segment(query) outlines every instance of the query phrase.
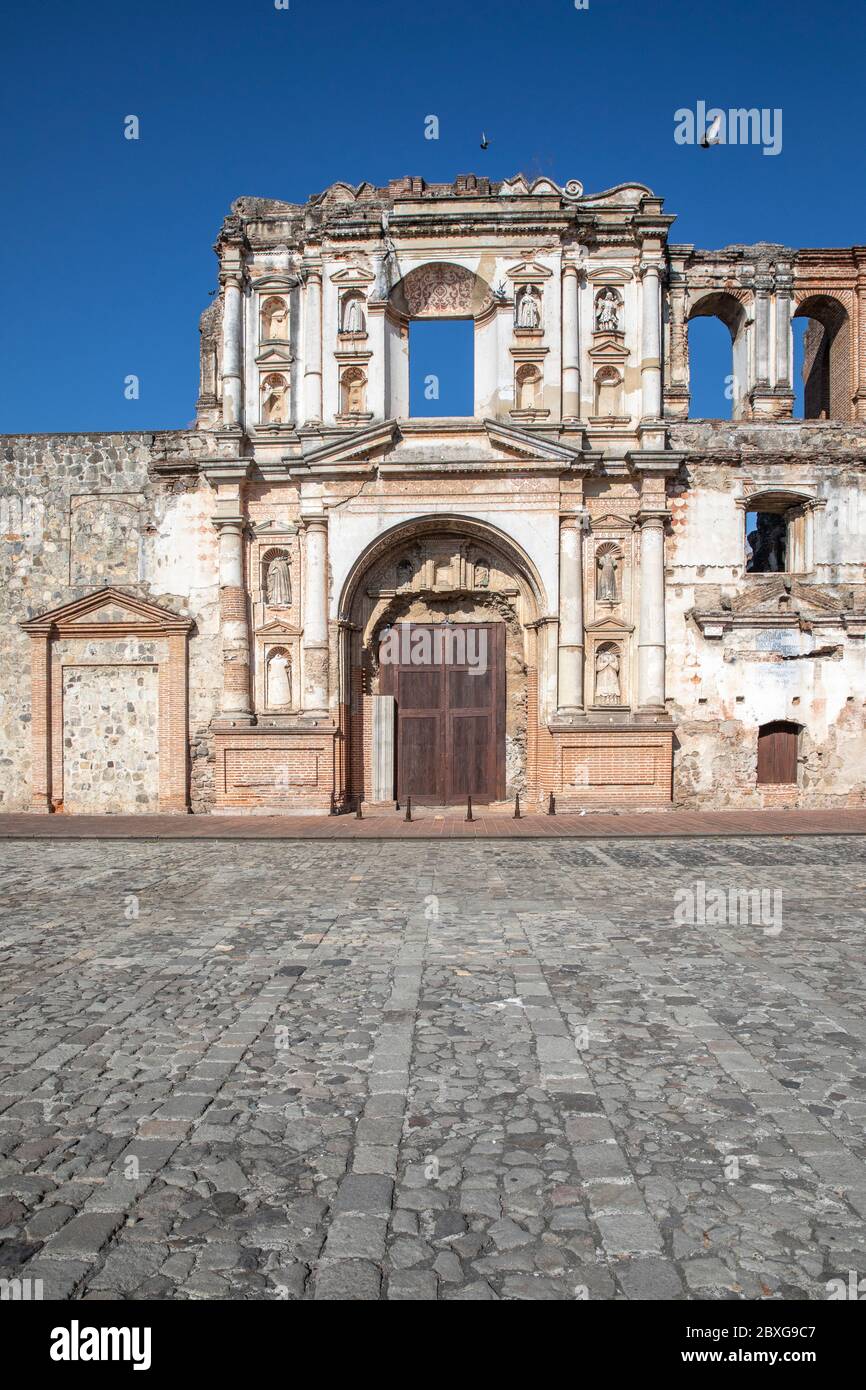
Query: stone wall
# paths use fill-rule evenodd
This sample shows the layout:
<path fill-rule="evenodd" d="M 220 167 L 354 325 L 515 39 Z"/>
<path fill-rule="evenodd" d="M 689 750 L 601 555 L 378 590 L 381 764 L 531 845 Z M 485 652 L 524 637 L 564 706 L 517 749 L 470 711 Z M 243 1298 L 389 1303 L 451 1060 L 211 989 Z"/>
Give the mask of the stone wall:
<path fill-rule="evenodd" d="M 195 473 L 193 457 L 205 447 L 202 437 L 184 432 L 5 436 L 0 447 L 0 810 L 23 810 L 29 806 L 31 778 L 30 640 L 20 629 L 19 622 L 82 597 L 109 584 L 195 621 L 189 645 L 189 727 L 192 757 L 192 809 L 204 810 L 211 799 L 213 776 L 210 722 L 218 708 L 221 674 L 219 639 L 217 537 L 210 520 L 213 509 L 211 488 Z M 120 713 L 122 703 L 134 703 L 144 727 L 148 722 L 149 678 L 123 677 L 118 670 L 104 685 L 107 724 Z M 76 796 L 115 811 L 123 798 L 120 774 L 88 787 L 76 784 Z M 67 683 L 68 698 L 87 724 L 96 714 L 94 674 L 88 671 L 85 682 Z M 132 731 L 124 754 L 137 777 L 147 761 L 144 734 L 139 749 Z M 139 793 L 149 801 L 149 770 Z M 91 747 L 92 737 L 86 736 L 77 751 Z M 91 693 L 82 703 L 85 684 Z"/>

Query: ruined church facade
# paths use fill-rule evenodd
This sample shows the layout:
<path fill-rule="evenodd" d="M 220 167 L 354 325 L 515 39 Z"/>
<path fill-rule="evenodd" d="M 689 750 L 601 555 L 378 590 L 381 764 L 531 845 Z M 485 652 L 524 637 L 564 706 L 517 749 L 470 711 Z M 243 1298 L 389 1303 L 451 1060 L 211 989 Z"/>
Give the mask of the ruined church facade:
<path fill-rule="evenodd" d="M 707 252 L 674 242 L 662 200 L 637 183 L 589 196 L 579 184 L 463 176 L 447 186 L 408 176 L 384 186 L 336 184 L 304 204 L 241 197 L 218 235 L 219 290 L 201 320 L 201 374 L 195 426 L 182 432 L 3 436 L 0 539 L 4 601 L 0 679 L 0 810 L 47 812 L 327 813 L 393 805 L 410 794 L 417 804 L 501 804 L 518 794 L 529 809 L 688 808 L 866 805 L 866 247 L 806 251 L 768 243 Z M 470 322 L 474 347 L 471 416 L 428 416 L 409 392 L 413 323 L 444 318 Z M 730 421 L 690 416 L 689 323 L 709 314 L 731 331 Z M 794 419 L 793 317 L 807 317 L 805 419 Z"/>

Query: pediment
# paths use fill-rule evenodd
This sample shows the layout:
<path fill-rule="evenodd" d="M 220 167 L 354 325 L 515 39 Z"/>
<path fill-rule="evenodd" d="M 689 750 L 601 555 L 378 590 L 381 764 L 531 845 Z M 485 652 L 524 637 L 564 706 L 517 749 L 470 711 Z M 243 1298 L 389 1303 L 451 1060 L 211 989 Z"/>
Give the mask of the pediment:
<path fill-rule="evenodd" d="M 339 286 L 352 287 L 366 285 L 374 282 L 375 276 L 364 268 L 356 266 L 349 266 L 336 272 L 330 276 L 331 282 Z"/>
<path fill-rule="evenodd" d="M 270 272 L 251 279 L 251 287 L 259 292 L 272 291 L 289 291 L 297 287 L 300 282 L 298 276 L 285 273 L 275 272 Z"/>
<path fill-rule="evenodd" d="M 589 349 L 588 356 L 593 359 L 616 360 L 620 361 L 628 358 L 630 354 L 624 343 L 624 335 L 620 332 L 608 331 L 594 334 L 593 347 Z"/>
<path fill-rule="evenodd" d="M 193 624 L 191 619 L 176 614 L 152 602 L 121 590 L 106 586 L 102 589 L 29 619 L 19 626 L 31 635 L 112 636 L 135 634 L 156 636 L 189 631 Z"/>
<path fill-rule="evenodd" d="M 393 444 L 398 432 L 396 420 L 392 419 L 354 431 L 335 441 L 315 447 L 303 456 L 301 467 L 311 469 L 326 468 L 343 463 L 348 464 L 368 459 L 371 454 L 384 451 Z M 291 465 L 296 465 L 296 460 L 289 458 L 285 461 Z"/>
<path fill-rule="evenodd" d="M 297 637 L 301 635 L 302 629 L 290 624 L 285 623 L 278 620 L 274 620 L 256 629 L 256 636 L 269 638 L 284 637 Z"/>
<path fill-rule="evenodd" d="M 554 442 L 525 430 L 520 429 L 491 420 L 485 420 L 484 424 L 490 444 L 496 449 L 541 463 L 557 463 L 567 467 L 584 463 L 582 452 Z M 587 469 L 591 467 L 591 463 L 585 463 Z"/>
<path fill-rule="evenodd" d="M 587 624 L 584 631 L 597 635 L 606 634 L 622 636 L 631 633 L 635 630 L 633 624 L 629 624 L 615 617 L 606 617 Z"/>
<path fill-rule="evenodd" d="M 267 522 L 256 524 L 252 527 L 255 538 L 273 539 L 290 538 L 297 535 L 297 526 L 291 523 L 281 523 L 274 520 L 268 520 Z"/>
<path fill-rule="evenodd" d="M 748 613 L 759 615 L 771 613 L 788 612 L 807 615 L 835 617 L 848 610 L 850 606 L 848 602 L 815 586 L 805 585 L 781 576 L 762 582 L 758 588 L 752 588 L 738 595 L 730 601 L 730 612 L 739 615 Z"/>
<path fill-rule="evenodd" d="M 627 516 L 612 513 L 608 513 L 592 519 L 591 528 L 593 532 L 604 531 L 631 531 L 634 525 L 633 519 Z"/>
<path fill-rule="evenodd" d="M 629 283 L 633 278 L 632 272 L 619 267 L 599 267 L 587 272 L 587 280 L 592 283 L 619 285 Z"/>
<path fill-rule="evenodd" d="M 294 361 L 294 357 L 289 350 L 271 346 L 257 355 L 256 360 L 257 365 L 282 366 L 290 366 Z"/>
<path fill-rule="evenodd" d="M 536 262 L 528 262 L 524 261 L 506 271 L 506 276 L 516 281 L 536 281 L 540 279 L 550 278 L 552 274 L 551 270 Z"/>

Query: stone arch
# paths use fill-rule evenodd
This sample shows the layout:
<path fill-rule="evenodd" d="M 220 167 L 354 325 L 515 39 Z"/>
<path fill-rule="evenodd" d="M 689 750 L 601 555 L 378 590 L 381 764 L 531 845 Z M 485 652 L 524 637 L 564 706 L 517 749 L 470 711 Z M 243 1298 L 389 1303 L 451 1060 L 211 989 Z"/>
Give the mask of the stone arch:
<path fill-rule="evenodd" d="M 392 311 L 406 318 L 479 318 L 493 306 L 494 298 L 490 285 L 483 278 L 463 265 L 447 262 L 429 262 L 413 268 L 392 288 L 389 298 L 389 305 Z"/>
<path fill-rule="evenodd" d="M 739 296 L 729 290 L 708 290 L 695 292 L 686 317 L 686 325 L 696 318 L 714 318 L 720 320 L 728 330 L 731 339 L 732 353 L 730 396 L 732 403 L 732 415 L 734 419 L 744 418 L 748 411 L 748 400 L 750 385 L 748 353 L 748 330 L 749 316 L 743 303 Z M 689 374 L 692 374 L 694 352 L 689 343 Z"/>
<path fill-rule="evenodd" d="M 851 419 L 852 403 L 850 348 L 850 321 L 846 306 L 835 296 L 824 293 L 806 293 L 797 304 L 792 317 L 810 319 L 804 342 L 803 378 L 804 382 L 804 403 L 803 418 L 834 420 L 846 422 Z"/>
<path fill-rule="evenodd" d="M 424 517 L 398 524 L 379 537 L 361 553 L 346 579 L 340 601 L 339 699 L 349 751 L 346 760 L 346 796 L 352 800 L 371 795 L 372 708 L 379 689 L 378 641 L 394 623 L 473 624 L 504 624 L 505 657 L 505 741 L 506 795 L 533 790 L 536 782 L 539 667 L 545 667 L 547 651 L 538 639 L 537 625 L 548 610 L 545 589 L 533 562 L 514 541 L 486 522 L 454 515 Z"/>

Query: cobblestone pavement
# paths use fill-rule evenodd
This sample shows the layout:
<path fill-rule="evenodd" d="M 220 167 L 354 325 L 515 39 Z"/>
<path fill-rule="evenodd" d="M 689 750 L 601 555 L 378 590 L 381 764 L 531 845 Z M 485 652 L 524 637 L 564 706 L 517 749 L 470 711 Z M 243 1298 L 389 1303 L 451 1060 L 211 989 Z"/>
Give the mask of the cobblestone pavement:
<path fill-rule="evenodd" d="M 864 890 L 866 837 L 426 843 L 14 842 L 0 845 L 0 1275 L 42 1280 L 45 1298 L 268 1299 L 825 1299 L 827 1280 L 866 1270 Z M 767 890 L 756 921 L 757 899 L 719 899 L 715 890 Z"/>

